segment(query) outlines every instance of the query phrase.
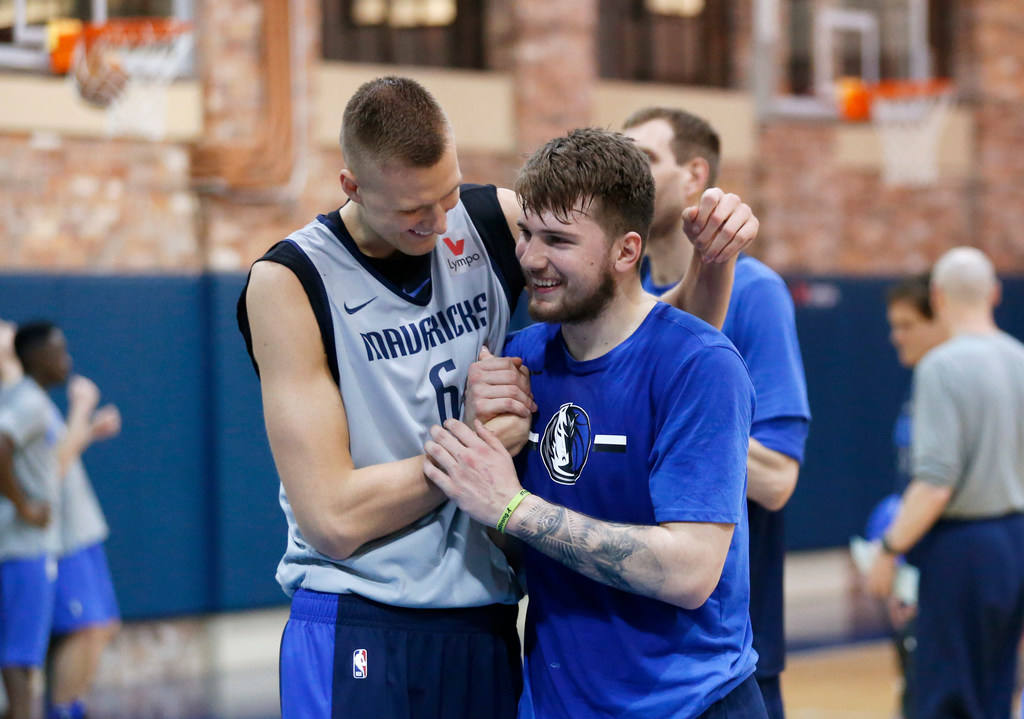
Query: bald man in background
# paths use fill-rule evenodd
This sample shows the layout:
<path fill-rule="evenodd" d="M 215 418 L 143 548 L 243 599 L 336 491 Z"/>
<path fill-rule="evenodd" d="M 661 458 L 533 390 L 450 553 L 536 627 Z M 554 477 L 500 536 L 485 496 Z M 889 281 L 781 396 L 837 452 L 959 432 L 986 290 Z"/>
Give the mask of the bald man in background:
<path fill-rule="evenodd" d="M 1010 715 L 1016 668 L 1016 650 L 1024 623 L 1024 345 L 997 327 L 992 313 L 1000 298 L 1000 286 L 990 260 L 976 248 L 960 247 L 949 251 L 935 265 L 930 286 L 933 310 L 952 338 L 927 353 L 915 368 L 913 386 L 912 481 L 903 494 L 901 509 L 881 541 L 881 548 L 868 578 L 869 590 L 879 598 L 891 595 L 897 557 L 904 553 L 921 571 L 917 633 L 917 719 L 959 718 L 1002 719 Z"/>

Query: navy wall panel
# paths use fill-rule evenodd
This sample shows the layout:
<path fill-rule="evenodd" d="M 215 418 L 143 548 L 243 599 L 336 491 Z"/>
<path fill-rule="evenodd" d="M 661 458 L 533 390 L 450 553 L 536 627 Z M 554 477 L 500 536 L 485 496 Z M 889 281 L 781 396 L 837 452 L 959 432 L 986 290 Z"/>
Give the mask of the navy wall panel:
<path fill-rule="evenodd" d="M 263 426 L 258 385 L 235 325 L 235 303 L 245 278 L 241 275 L 162 277 L 0 275 L 0 317 L 20 321 L 49 317 L 65 328 L 77 370 L 98 382 L 105 400 L 118 404 L 125 418 L 122 437 L 92 447 L 84 458 L 112 528 L 107 550 L 124 613 L 127 619 L 267 606 L 287 601 L 272 576 L 285 545 L 285 524 L 277 500 L 278 484 Z M 871 506 L 894 486 L 891 424 L 909 386 L 910 373 L 900 368 L 888 342 L 883 293 L 889 280 L 790 276 L 814 417 L 800 483 L 787 512 L 789 546 L 794 549 L 839 546 L 860 530 Z M 1001 326 L 1024 338 L 1024 279 L 1004 281 L 1004 301 L 997 314 Z"/>
<path fill-rule="evenodd" d="M 65 329 L 76 370 L 95 381 L 103 393 L 102 401 L 116 403 L 124 416 L 122 436 L 90 449 L 84 459 L 113 531 L 107 545 L 111 568 L 126 618 L 207 611 L 212 607 L 214 586 L 210 585 L 214 539 L 211 529 L 213 517 L 206 454 L 209 417 L 202 380 L 206 370 L 206 344 L 201 317 L 206 313 L 194 277 L 52 277 L 6 276 L 0 279 L 0 316 L 21 322 L 37 318 L 49 318 Z"/>

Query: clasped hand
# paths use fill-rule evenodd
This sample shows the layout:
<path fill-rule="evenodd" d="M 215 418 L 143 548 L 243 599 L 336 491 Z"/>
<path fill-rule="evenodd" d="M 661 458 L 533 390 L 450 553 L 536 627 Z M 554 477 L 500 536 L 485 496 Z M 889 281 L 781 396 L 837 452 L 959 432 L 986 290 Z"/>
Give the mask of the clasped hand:
<path fill-rule="evenodd" d="M 430 431 L 431 439 L 425 443 L 424 474 L 464 511 L 480 523 L 495 527 L 509 501 L 521 488 L 511 456 L 498 437 L 476 419 L 473 428 L 458 420 L 448 419 L 443 426 L 434 425 Z"/>

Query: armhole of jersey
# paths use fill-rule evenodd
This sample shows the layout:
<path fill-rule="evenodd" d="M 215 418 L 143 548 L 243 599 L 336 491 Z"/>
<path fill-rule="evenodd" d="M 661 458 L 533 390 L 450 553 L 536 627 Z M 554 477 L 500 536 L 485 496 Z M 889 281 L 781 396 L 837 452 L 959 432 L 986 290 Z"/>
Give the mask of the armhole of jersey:
<path fill-rule="evenodd" d="M 257 261 L 271 261 L 283 265 L 292 271 L 299 280 L 307 296 L 319 327 L 326 357 L 331 374 L 336 384 L 340 385 L 340 376 L 332 320 L 325 287 L 320 276 L 312 262 L 295 243 L 289 240 L 284 240 L 275 245 Z M 238 325 L 257 376 L 259 376 L 259 369 L 253 353 L 252 339 L 245 301 L 248 284 L 248 278 L 237 305 L 236 313 Z"/>
<path fill-rule="evenodd" d="M 510 232 L 494 186 L 486 185 L 464 184 L 461 189 L 461 199 L 468 212 L 488 251 L 492 266 L 500 279 L 509 304 L 510 312 L 514 312 L 525 284 L 519 262 L 515 254 L 515 239 Z"/>

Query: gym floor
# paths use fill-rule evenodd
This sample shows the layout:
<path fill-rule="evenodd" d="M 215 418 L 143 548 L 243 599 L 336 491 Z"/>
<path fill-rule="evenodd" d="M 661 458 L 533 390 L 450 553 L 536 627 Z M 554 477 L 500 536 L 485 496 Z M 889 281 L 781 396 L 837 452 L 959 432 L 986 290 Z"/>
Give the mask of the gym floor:
<path fill-rule="evenodd" d="M 99 719 L 269 719 L 278 716 L 277 647 L 288 612 L 284 607 L 238 614 L 127 624 L 105 657 L 98 684 L 90 700 L 91 715 Z M 886 636 L 880 608 L 862 593 L 845 549 L 791 554 L 787 561 L 787 633 L 791 651 L 783 685 L 790 719 L 888 719 L 894 716 L 899 683 L 894 654 Z"/>

